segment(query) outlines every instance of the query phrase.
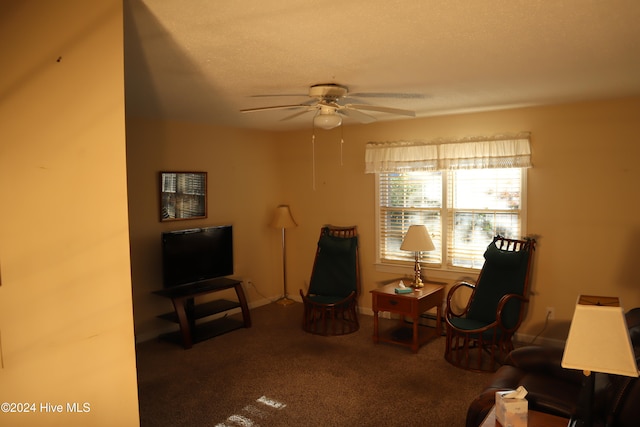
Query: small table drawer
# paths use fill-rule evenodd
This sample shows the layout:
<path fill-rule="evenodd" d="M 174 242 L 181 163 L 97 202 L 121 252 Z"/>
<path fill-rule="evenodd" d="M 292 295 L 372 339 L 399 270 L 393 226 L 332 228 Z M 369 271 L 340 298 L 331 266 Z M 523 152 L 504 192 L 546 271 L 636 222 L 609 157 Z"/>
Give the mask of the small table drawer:
<path fill-rule="evenodd" d="M 405 298 L 401 298 L 385 296 L 383 297 L 379 296 L 377 300 L 377 306 L 378 310 L 383 311 L 396 311 L 406 313 L 411 313 L 412 309 L 412 301 Z"/>

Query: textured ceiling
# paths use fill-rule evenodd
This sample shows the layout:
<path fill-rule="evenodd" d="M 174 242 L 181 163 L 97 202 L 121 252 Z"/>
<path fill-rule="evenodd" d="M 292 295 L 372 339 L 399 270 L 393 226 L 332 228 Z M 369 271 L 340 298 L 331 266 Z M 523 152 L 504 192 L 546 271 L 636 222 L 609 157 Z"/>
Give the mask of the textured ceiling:
<path fill-rule="evenodd" d="M 435 1 L 419 0 L 346 0 L 342 1 L 276 0 L 232 1 L 212 0 L 125 0 L 125 67 L 127 115 L 193 121 L 257 129 L 290 129 L 311 127 L 313 112 L 281 122 L 297 110 L 280 110 L 242 114 L 239 109 L 306 102 L 309 85 L 334 82 L 348 86 L 350 92 L 376 93 L 381 95 L 357 100 L 361 103 L 415 110 L 418 117 L 463 112 L 640 95 L 640 1 L 634 0 L 464 0 Z M 396 120 L 401 117 L 373 112 L 379 120 Z M 400 99 L 382 96 L 387 93 L 413 94 Z M 254 95 L 299 94 L 303 96 L 258 96 Z"/>

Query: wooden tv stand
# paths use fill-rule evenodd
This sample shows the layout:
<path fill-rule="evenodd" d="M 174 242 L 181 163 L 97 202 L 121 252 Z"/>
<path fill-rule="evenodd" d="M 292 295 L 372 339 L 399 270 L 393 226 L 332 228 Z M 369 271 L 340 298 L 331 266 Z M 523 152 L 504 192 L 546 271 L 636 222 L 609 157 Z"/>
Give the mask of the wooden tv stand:
<path fill-rule="evenodd" d="M 175 311 L 157 316 L 163 319 L 178 323 L 180 327 L 179 332 L 165 334 L 160 337 L 180 342 L 186 350 L 191 348 L 193 344 L 243 327 L 247 328 L 251 327 L 251 321 L 246 299 L 243 291 L 241 281 L 227 278 L 217 278 L 215 279 L 158 290 L 152 293 L 171 299 L 174 306 Z M 194 304 L 194 298 L 203 295 L 224 290 L 235 288 L 238 302 L 221 299 L 199 304 Z M 241 308 L 243 321 L 232 319 L 227 316 L 195 325 L 197 320 L 236 308 Z"/>

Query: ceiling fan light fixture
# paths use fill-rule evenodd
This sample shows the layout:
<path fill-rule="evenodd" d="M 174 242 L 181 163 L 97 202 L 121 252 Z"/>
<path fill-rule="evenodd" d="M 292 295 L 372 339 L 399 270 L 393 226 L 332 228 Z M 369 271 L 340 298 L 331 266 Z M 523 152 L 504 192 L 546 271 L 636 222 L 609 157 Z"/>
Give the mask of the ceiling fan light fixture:
<path fill-rule="evenodd" d="M 342 117 L 334 112 L 327 112 L 321 111 L 320 114 L 316 115 L 314 119 L 314 126 L 319 127 L 326 130 L 329 130 L 341 125 L 342 123 Z"/>

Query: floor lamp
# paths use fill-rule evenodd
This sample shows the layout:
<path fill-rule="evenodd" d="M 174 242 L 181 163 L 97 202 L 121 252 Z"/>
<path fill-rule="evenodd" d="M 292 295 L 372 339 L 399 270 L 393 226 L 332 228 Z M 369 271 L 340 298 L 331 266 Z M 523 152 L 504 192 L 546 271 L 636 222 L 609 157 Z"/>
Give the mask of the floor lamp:
<path fill-rule="evenodd" d="M 617 297 L 609 297 L 581 295 L 578 299 L 566 342 L 561 366 L 565 368 L 582 370 L 584 374 L 583 387 L 579 401 L 577 414 L 573 416 L 568 425 L 572 427 L 591 427 L 594 422 L 592 413 L 594 394 L 595 376 L 596 372 L 635 377 L 639 374 L 632 345 L 629 334 L 623 309 Z"/>
<path fill-rule="evenodd" d="M 284 306 L 294 303 L 294 300 L 288 298 L 287 285 L 286 262 L 285 229 L 296 227 L 297 225 L 292 216 L 288 205 L 281 205 L 277 207 L 271 226 L 275 228 L 280 228 L 282 233 L 282 252 L 283 270 L 284 296 L 275 302 Z"/>

